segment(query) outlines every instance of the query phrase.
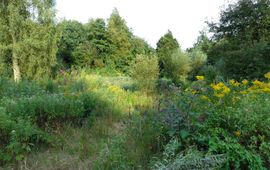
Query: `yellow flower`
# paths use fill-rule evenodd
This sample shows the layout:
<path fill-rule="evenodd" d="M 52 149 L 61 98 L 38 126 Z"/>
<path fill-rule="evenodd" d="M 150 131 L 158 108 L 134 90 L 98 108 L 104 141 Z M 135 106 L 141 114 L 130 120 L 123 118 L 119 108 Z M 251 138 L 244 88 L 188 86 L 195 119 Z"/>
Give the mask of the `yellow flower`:
<path fill-rule="evenodd" d="M 239 131 L 235 131 L 234 134 L 238 137 L 242 136 L 241 135 L 241 132 Z"/>
<path fill-rule="evenodd" d="M 220 90 L 225 86 L 224 83 L 220 82 L 217 84 L 211 84 L 211 86 L 215 91 L 219 91 Z"/>
<path fill-rule="evenodd" d="M 196 76 L 196 79 L 200 81 L 204 80 L 204 76 Z"/>
<path fill-rule="evenodd" d="M 215 92 L 214 96 L 221 98 L 222 98 L 231 91 L 231 89 L 227 87 L 224 83 L 220 82 L 217 84 L 211 84 L 211 86 L 214 90 Z"/>
<path fill-rule="evenodd" d="M 264 85 L 264 83 L 258 80 L 256 80 L 252 82 L 255 86 L 259 86 L 260 87 Z"/>
<path fill-rule="evenodd" d="M 211 87 L 216 91 L 220 90 L 221 88 L 222 87 L 212 84 L 211 83 Z"/>
<path fill-rule="evenodd" d="M 229 80 L 229 83 L 232 85 L 236 82 L 233 78 L 232 80 Z"/>
<path fill-rule="evenodd" d="M 270 80 L 270 72 L 269 72 L 265 74 L 264 73 L 264 77 Z"/>
<path fill-rule="evenodd" d="M 242 79 L 242 84 L 245 85 L 246 85 L 250 82 L 248 80 L 244 79 L 243 81 Z"/>
<path fill-rule="evenodd" d="M 228 93 L 231 91 L 230 88 L 229 88 L 226 86 L 224 86 L 223 89 L 223 93 L 227 94 Z"/>
<path fill-rule="evenodd" d="M 270 88 L 266 87 L 265 87 L 261 90 L 265 93 L 270 93 Z"/>
<path fill-rule="evenodd" d="M 233 79 L 228 81 L 230 82 L 229 83 L 233 86 L 237 87 L 241 84 Z"/>

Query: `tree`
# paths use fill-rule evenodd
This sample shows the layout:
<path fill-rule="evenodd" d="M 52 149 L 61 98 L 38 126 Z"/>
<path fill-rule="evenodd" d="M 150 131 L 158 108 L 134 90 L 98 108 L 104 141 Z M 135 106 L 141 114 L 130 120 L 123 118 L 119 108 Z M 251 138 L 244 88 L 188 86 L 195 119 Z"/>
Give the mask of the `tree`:
<path fill-rule="evenodd" d="M 198 35 L 197 41 L 193 46 L 192 48 L 188 49 L 188 51 L 198 50 L 206 54 L 208 53 L 211 48 L 213 43 L 208 37 L 206 32 L 205 31 L 201 31 L 199 37 Z"/>
<path fill-rule="evenodd" d="M 236 3 L 232 4 L 226 9 L 221 12 L 220 20 L 219 23 L 209 23 L 211 31 L 215 33 L 214 37 L 217 39 L 221 39 L 226 38 L 239 42 L 249 42 L 253 43 L 258 42 L 262 40 L 269 40 L 270 36 L 270 0 L 240 0 Z"/>
<path fill-rule="evenodd" d="M 92 67 L 92 66 L 94 63 L 94 59 L 97 54 L 96 50 L 89 41 L 85 41 L 87 42 L 82 43 L 76 47 L 72 53 L 72 58 L 73 56 L 72 62 L 73 60 L 73 65 L 77 67 Z"/>
<path fill-rule="evenodd" d="M 131 42 L 131 50 L 132 56 L 136 56 L 141 54 L 146 55 L 150 55 L 154 53 L 155 53 L 155 49 L 154 49 L 144 40 L 139 37 L 135 36 L 133 36 Z"/>
<path fill-rule="evenodd" d="M 55 54 L 57 49 L 56 45 L 57 37 L 56 30 L 54 26 L 54 1 L 50 0 L 12 0 L 14 1 L 6 0 L 2 0 L 0 4 L 0 25 L 1 35 L 0 42 L 1 51 L 10 51 L 5 54 L 10 54 L 14 78 L 15 82 L 19 82 L 23 76 L 30 78 L 34 77 L 33 75 L 40 75 L 36 77 L 44 76 L 55 64 L 56 55 Z"/>
<path fill-rule="evenodd" d="M 252 79 L 259 78 L 270 69 L 270 56 L 268 52 L 270 47 L 269 41 L 270 41 L 270 0 L 240 0 L 235 3 L 228 6 L 229 7 L 221 12 L 219 23 L 209 23 L 210 31 L 214 33 L 213 38 L 214 42 L 208 53 L 209 62 L 218 66 L 221 62 L 225 75 L 230 78 L 239 79 L 248 77 Z"/>
<path fill-rule="evenodd" d="M 169 71 L 168 70 L 170 66 L 171 61 L 171 57 L 173 53 L 176 49 L 180 48 L 180 47 L 177 41 L 173 36 L 171 31 L 168 31 L 165 35 L 160 38 L 157 44 L 156 52 L 158 57 L 159 62 L 159 66 L 162 72 L 162 75 L 168 76 Z"/>
<path fill-rule="evenodd" d="M 96 66 L 95 62 L 103 65 L 105 62 L 107 57 L 110 55 L 111 51 L 111 44 L 108 37 L 107 31 L 107 27 L 105 22 L 104 19 L 98 18 L 96 19 L 91 19 L 86 25 L 85 23 L 85 28 L 87 37 L 87 41 L 89 41 L 92 47 L 92 54 L 96 54 L 93 57 L 93 61 L 95 66 Z"/>
<path fill-rule="evenodd" d="M 114 64 L 115 64 L 117 68 L 123 71 L 125 70 L 125 67 L 129 66 L 130 62 L 131 52 L 131 40 L 132 34 L 127 26 L 125 21 L 119 14 L 118 10 L 114 9 L 108 21 L 108 37 L 111 43 L 112 47 L 111 59 Z"/>
<path fill-rule="evenodd" d="M 96 48 L 98 55 L 103 56 L 109 54 L 110 50 L 110 43 L 108 39 L 106 23 L 105 23 L 104 19 L 98 18 L 96 19 L 92 19 L 85 25 L 87 37 L 87 40 L 91 42 L 92 45 Z"/>
<path fill-rule="evenodd" d="M 77 21 L 66 21 L 66 20 L 57 25 L 60 27 L 61 33 L 61 37 L 58 46 L 59 48 L 57 56 L 61 60 L 69 67 L 73 64 L 75 64 L 73 62 L 74 56 L 72 55 L 74 51 L 78 46 L 86 41 L 86 31 L 81 23 Z"/>

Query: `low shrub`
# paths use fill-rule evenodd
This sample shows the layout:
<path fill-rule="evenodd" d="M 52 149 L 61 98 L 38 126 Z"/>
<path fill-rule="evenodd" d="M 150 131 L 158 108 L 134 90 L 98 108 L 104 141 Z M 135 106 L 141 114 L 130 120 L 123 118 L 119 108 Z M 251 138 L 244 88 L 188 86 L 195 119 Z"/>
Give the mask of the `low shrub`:
<path fill-rule="evenodd" d="M 158 60 L 156 56 L 152 56 L 138 55 L 136 58 L 136 60 L 131 69 L 131 74 L 132 78 L 136 81 L 137 87 L 138 85 L 140 89 L 147 92 L 155 90 L 157 81 L 159 76 L 159 73 Z"/>
<path fill-rule="evenodd" d="M 33 147 L 35 147 L 40 144 L 49 144 L 51 143 L 51 139 L 48 134 L 40 130 L 36 127 L 32 125 L 28 122 L 22 119 L 12 117 L 7 114 L 1 109 L 0 114 L 0 136 L 1 140 L 0 144 L 1 148 L 0 153 L 0 165 L 2 165 L 7 162 L 12 161 L 16 161 L 20 160 L 24 158 L 24 153 L 30 152 L 31 151 Z"/>

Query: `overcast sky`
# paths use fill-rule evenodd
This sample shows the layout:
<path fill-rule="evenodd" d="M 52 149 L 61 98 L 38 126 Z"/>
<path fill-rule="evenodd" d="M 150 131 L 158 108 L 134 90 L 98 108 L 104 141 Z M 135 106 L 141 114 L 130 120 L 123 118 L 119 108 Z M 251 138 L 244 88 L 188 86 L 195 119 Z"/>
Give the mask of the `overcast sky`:
<path fill-rule="evenodd" d="M 133 33 L 149 42 L 154 47 L 156 47 L 156 43 L 162 35 L 163 35 L 170 29 L 179 42 L 182 48 L 185 49 L 192 46 L 200 32 L 202 30 L 206 27 L 205 20 L 217 20 L 221 7 L 229 0 L 56 0 L 57 6 L 57 14 L 58 18 L 74 19 L 84 23 L 88 21 L 91 18 L 109 18 L 113 8 L 117 8 L 121 16 L 126 20 L 128 27 L 132 28 Z"/>

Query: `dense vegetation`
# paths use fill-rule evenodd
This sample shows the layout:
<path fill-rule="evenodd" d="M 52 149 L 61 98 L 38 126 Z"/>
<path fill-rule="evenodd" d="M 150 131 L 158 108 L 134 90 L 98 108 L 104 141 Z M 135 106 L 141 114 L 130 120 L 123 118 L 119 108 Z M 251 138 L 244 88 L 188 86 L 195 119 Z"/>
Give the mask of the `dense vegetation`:
<path fill-rule="evenodd" d="M 141 38 L 134 35 L 115 8 L 108 20 L 100 18 L 90 20 L 85 25 L 77 21 L 64 20 L 56 23 L 54 0 L 2 0 L 0 6 L 0 169 L 207 169 L 270 169 L 270 2 L 266 0 L 239 0 L 221 11 L 219 23 L 208 22 L 209 32 L 213 33 L 213 37 L 208 37 L 206 32 L 202 32 L 194 46 L 184 52 L 170 30 L 159 39 L 156 50 Z"/>

